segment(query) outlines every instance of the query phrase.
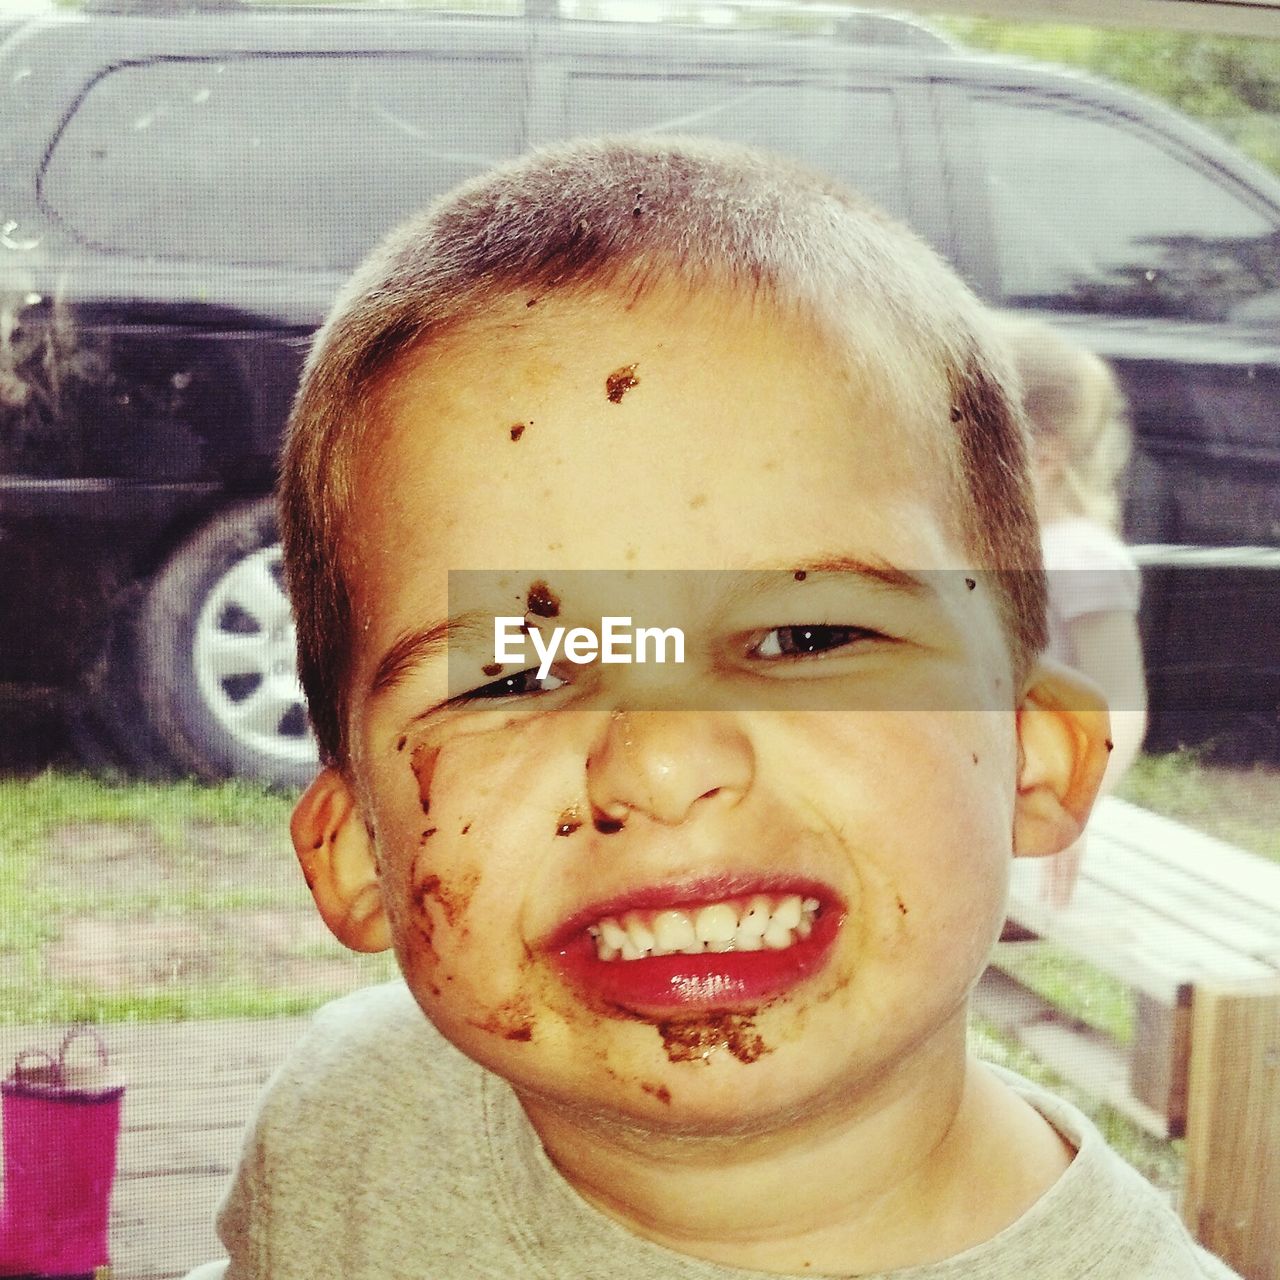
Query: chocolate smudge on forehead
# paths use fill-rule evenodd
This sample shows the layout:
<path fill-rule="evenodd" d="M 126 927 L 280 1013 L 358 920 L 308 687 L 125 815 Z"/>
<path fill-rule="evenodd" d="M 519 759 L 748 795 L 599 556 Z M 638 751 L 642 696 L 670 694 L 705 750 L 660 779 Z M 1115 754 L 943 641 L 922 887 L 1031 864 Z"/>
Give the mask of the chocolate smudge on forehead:
<path fill-rule="evenodd" d="M 537 580 L 531 584 L 528 590 L 526 602 L 526 611 L 538 617 L 554 618 L 559 615 L 561 604 L 560 598 L 555 594 L 544 580 Z"/>
<path fill-rule="evenodd" d="M 623 366 L 609 374 L 606 379 L 606 392 L 607 398 L 611 403 L 620 404 L 625 394 L 640 383 L 635 371 L 638 365 L 634 363 L 629 365 Z"/>

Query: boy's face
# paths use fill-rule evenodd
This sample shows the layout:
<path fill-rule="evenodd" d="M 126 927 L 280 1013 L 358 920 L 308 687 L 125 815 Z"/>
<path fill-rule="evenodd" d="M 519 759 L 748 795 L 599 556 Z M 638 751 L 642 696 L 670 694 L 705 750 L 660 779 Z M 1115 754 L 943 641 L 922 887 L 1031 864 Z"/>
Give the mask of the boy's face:
<path fill-rule="evenodd" d="M 352 687 L 350 790 L 335 774 L 303 801 L 294 830 L 301 851 L 333 837 L 318 901 L 338 933 L 357 945 L 376 946 L 388 932 L 416 998 L 441 1031 L 527 1097 L 593 1115 L 690 1132 L 741 1131 L 793 1123 L 905 1070 L 924 1074 L 962 1042 L 966 993 L 982 968 L 1002 920 L 1019 772 L 1017 697 L 992 595 L 966 585 L 949 472 L 911 444 L 950 428 L 944 387 L 936 370 L 849 372 L 817 329 L 709 291 L 696 303 L 659 293 L 632 305 L 608 295 L 513 300 L 411 365 L 388 390 L 374 437 L 363 452 L 347 556 L 358 638 Z M 449 659 L 420 632 L 450 614 L 448 570 L 511 570 L 491 613 L 513 613 L 554 596 L 559 615 L 540 621 L 597 627 L 602 612 L 627 613 L 626 570 L 776 570 L 752 593 L 725 591 L 733 574 L 672 574 L 671 603 L 691 639 L 683 668 L 664 668 L 659 694 L 641 666 L 558 668 L 545 685 L 523 678 L 518 695 L 473 697 L 442 705 Z M 602 959 L 601 922 L 619 921 L 636 945 L 662 914 L 727 906 L 739 928 L 753 898 L 785 920 L 795 898 L 804 924 L 753 951 Z M 801 624 L 822 624 L 817 655 L 795 657 Z M 478 649 L 473 687 L 500 692 Z M 696 689 L 695 710 L 682 709 L 681 681 Z M 706 916 L 709 931 L 734 921 L 723 909 Z"/>

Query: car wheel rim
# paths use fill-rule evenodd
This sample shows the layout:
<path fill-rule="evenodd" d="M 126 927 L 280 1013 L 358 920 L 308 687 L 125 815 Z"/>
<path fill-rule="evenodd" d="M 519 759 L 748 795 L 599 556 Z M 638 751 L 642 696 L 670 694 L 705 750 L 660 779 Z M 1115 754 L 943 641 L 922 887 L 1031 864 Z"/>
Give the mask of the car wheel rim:
<path fill-rule="evenodd" d="M 317 759 L 317 748 L 307 719 L 304 695 L 296 673 L 296 643 L 294 625 L 282 584 L 282 552 L 278 544 L 251 553 L 236 563 L 216 584 L 205 600 L 196 620 L 193 648 L 194 669 L 200 697 L 218 725 L 243 749 L 286 763 L 309 764 Z"/>

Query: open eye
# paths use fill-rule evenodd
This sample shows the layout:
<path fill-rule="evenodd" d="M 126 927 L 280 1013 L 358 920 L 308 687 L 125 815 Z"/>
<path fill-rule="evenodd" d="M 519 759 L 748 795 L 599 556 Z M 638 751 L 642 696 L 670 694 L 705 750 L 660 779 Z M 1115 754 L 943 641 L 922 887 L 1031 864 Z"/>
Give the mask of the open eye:
<path fill-rule="evenodd" d="M 552 671 L 540 679 L 537 668 L 532 667 L 501 678 L 461 695 L 460 700 L 497 699 L 522 696 L 553 691 L 568 683 Z"/>
<path fill-rule="evenodd" d="M 858 627 L 820 624 L 801 624 L 771 629 L 751 652 L 751 656 L 766 658 L 820 655 L 861 641 L 882 638 L 879 633 Z"/>

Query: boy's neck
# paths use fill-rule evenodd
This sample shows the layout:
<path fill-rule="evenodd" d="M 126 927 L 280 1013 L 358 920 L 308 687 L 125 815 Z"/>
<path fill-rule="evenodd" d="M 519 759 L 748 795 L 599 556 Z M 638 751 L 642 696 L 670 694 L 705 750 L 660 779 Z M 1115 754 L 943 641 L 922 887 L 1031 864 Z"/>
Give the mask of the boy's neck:
<path fill-rule="evenodd" d="M 785 1273 L 828 1274 L 887 1270 L 951 1257 L 994 1236 L 1018 1218 L 1065 1170 L 1073 1153 L 1047 1122 L 983 1066 L 966 1057 L 962 1042 L 934 1052 L 860 1098 L 841 1100 L 777 1133 L 706 1140 L 603 1127 L 536 1099 L 521 1099 L 552 1161 L 584 1199 L 637 1234 L 667 1248 L 727 1266 Z"/>

